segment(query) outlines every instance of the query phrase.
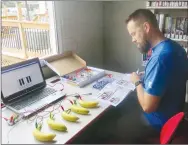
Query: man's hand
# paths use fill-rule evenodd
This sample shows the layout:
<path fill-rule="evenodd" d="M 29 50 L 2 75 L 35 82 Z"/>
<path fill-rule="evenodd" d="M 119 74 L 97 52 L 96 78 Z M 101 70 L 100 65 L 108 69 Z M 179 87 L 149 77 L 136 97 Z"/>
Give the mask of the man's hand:
<path fill-rule="evenodd" d="M 131 75 L 131 80 L 134 85 L 137 81 L 141 80 L 140 79 L 140 76 L 135 72 L 134 71 Z"/>
<path fill-rule="evenodd" d="M 141 72 L 139 72 L 139 76 L 142 76 L 146 73 L 143 71 Z"/>

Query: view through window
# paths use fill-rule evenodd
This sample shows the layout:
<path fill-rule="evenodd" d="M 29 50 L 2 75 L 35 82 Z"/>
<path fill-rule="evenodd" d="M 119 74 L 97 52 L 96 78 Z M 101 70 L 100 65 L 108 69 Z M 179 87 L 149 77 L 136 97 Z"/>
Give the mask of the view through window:
<path fill-rule="evenodd" d="M 2 39 L 1 37 L 2 47 L 2 67 L 5 66 L 21 61 L 35 57 L 43 57 L 47 55 L 50 55 L 54 53 L 51 46 L 50 36 L 50 32 L 49 13 L 47 3 L 46 1 L 3 1 L 2 4 L 2 26 L 1 33 Z"/>

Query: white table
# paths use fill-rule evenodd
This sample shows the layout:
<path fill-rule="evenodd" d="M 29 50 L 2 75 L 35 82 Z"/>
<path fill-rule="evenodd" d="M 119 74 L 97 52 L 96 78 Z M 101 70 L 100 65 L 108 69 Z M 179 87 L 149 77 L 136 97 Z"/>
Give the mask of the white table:
<path fill-rule="evenodd" d="M 93 121 L 107 109 L 111 105 L 100 102 L 100 107 L 98 108 L 89 109 L 91 114 L 87 115 L 82 115 L 74 114 L 76 115 L 80 118 L 78 123 L 73 123 L 63 120 L 60 115 L 61 109 L 54 111 L 56 120 L 61 122 L 65 124 L 67 127 L 68 131 L 66 132 L 59 132 L 51 130 L 47 125 L 46 120 L 49 115 L 48 116 L 44 116 L 43 123 L 42 131 L 45 132 L 52 132 L 56 133 L 56 135 L 55 139 L 57 144 L 63 144 L 67 143 L 71 140 L 82 131 Z M 22 120 L 13 126 L 9 126 L 6 121 L 2 118 L 2 143 L 4 144 L 8 143 L 15 144 L 33 144 L 44 143 L 38 141 L 33 137 L 32 132 L 35 126 L 35 121 Z M 70 94 L 78 93 L 80 94 L 91 93 L 93 94 L 88 96 L 84 94 L 83 98 L 91 100 L 99 91 L 91 87 L 95 83 L 93 83 L 83 88 L 79 88 L 79 87 L 63 83 L 64 85 L 64 90 L 63 90 L 67 95 Z M 9 118 L 13 113 L 13 112 L 6 107 L 2 109 L 2 116 L 5 117 Z M 63 108 L 67 108 L 71 105 L 69 101 L 65 98 L 62 102 Z M 105 71 L 108 73 L 112 74 L 116 79 L 116 77 L 120 77 L 124 74 L 110 71 Z M 57 78 L 59 77 L 57 76 L 51 78 L 46 81 L 48 83 Z M 58 84 L 57 83 L 56 88 L 56 89 L 60 89 L 62 86 Z M 44 111 L 49 111 L 53 109 L 53 107 L 49 108 L 48 108 Z M 47 114 L 47 112 L 42 112 L 41 115 Z M 58 108 L 57 104 L 54 108 Z M 69 97 L 70 100 L 73 97 Z M 33 116 L 31 119 L 34 118 Z"/>

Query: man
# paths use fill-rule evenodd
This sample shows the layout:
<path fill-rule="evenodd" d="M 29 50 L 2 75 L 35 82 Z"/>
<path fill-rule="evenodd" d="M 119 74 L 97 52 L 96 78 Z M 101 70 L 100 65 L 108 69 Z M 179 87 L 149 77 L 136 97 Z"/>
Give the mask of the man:
<path fill-rule="evenodd" d="M 177 43 L 169 39 L 165 38 L 163 34 L 160 32 L 156 18 L 154 14 L 150 10 L 142 9 L 138 9 L 130 15 L 126 21 L 128 31 L 131 36 L 134 43 L 136 43 L 141 53 L 145 53 L 152 49 L 152 54 L 145 68 L 145 73 L 142 77 L 135 72 L 133 72 L 131 78 L 132 82 L 136 85 L 136 91 L 131 93 L 126 99 L 109 113 L 106 120 L 99 120 L 104 123 L 99 127 L 104 129 L 99 129 L 98 134 L 104 138 L 103 140 L 107 140 L 111 143 L 141 143 L 137 140 L 141 139 L 145 139 L 151 136 L 159 135 L 161 128 L 168 119 L 175 114 L 183 110 L 185 100 L 186 82 L 186 73 L 188 65 L 187 60 L 186 53 L 184 49 Z"/>
<path fill-rule="evenodd" d="M 159 29 L 157 21 L 155 16 L 150 10 L 144 9 L 138 9 L 130 15 L 126 21 L 128 31 L 132 38 L 132 40 L 137 46 L 141 53 L 147 53 L 152 48 L 152 54 L 145 68 L 145 73 L 143 79 L 141 79 L 140 75 L 135 72 L 132 73 L 131 78 L 132 82 L 135 84 L 136 88 L 137 95 L 139 103 L 143 111 L 145 117 L 153 128 L 160 131 L 165 122 L 171 117 L 177 113 L 183 110 L 185 100 L 186 86 L 186 76 L 187 68 L 188 64 L 185 50 L 176 42 L 164 37 L 163 33 Z"/>

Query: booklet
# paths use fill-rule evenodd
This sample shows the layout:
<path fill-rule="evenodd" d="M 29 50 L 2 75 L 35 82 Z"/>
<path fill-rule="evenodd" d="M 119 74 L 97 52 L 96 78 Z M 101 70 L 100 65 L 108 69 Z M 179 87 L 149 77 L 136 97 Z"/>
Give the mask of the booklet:
<path fill-rule="evenodd" d="M 108 84 L 101 90 L 97 96 L 98 99 L 103 102 L 107 103 L 111 105 L 116 106 L 122 102 L 128 95 L 130 92 L 135 90 L 135 85 L 131 82 L 130 78 L 130 74 L 125 74 L 123 78 L 119 78 L 114 81 L 113 82 Z"/>

